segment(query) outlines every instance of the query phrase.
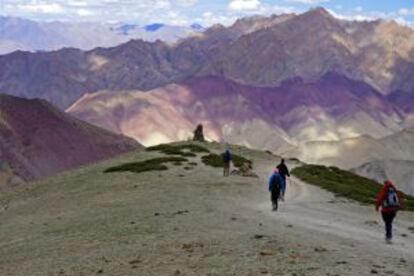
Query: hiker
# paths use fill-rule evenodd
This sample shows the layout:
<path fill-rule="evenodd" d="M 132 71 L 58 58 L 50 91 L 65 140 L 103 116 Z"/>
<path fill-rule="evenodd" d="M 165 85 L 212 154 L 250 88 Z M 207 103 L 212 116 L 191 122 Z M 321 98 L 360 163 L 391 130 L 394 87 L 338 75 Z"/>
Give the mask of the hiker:
<path fill-rule="evenodd" d="M 375 203 L 376 211 L 378 211 L 381 206 L 381 212 L 383 220 L 385 224 L 385 233 L 386 231 L 385 239 L 387 243 L 391 243 L 392 239 L 392 224 L 397 212 L 401 207 L 399 198 L 397 190 L 390 180 L 385 181 L 382 189 L 378 195 Z"/>
<path fill-rule="evenodd" d="M 286 176 L 290 177 L 290 174 L 288 169 L 286 165 L 285 164 L 285 160 L 283 159 L 281 159 L 281 163 L 277 166 L 277 168 L 281 177 L 283 181 L 282 186 L 281 184 L 280 198 L 283 202 L 284 201 L 284 197 L 286 190 Z"/>
<path fill-rule="evenodd" d="M 223 176 L 229 176 L 230 174 L 230 164 L 232 160 L 232 156 L 229 147 L 226 147 L 226 149 L 223 155 L 224 168 L 223 172 Z"/>
<path fill-rule="evenodd" d="M 278 207 L 278 200 L 280 196 L 281 188 L 281 186 L 283 182 L 283 180 L 280 174 L 278 169 L 276 168 L 271 176 L 269 180 L 268 188 L 271 195 L 272 209 L 273 211 L 277 211 Z"/>

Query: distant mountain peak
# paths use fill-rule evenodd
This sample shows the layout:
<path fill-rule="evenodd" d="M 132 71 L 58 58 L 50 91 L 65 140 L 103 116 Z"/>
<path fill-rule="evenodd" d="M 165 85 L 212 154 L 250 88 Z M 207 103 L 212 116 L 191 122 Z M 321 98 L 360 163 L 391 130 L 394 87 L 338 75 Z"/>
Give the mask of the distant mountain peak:
<path fill-rule="evenodd" d="M 327 16 L 332 16 L 329 12 L 329 11 L 322 7 L 316 7 L 311 9 L 306 13 L 311 14 L 317 14 Z"/>
<path fill-rule="evenodd" d="M 300 22 L 305 26 L 305 25 L 310 27 L 311 25 L 320 24 L 327 25 L 322 28 L 326 28 L 326 26 L 340 25 L 340 20 L 338 19 L 334 16 L 328 11 L 324 8 L 318 7 L 319 8 L 314 8 L 302 14 L 300 14 L 295 18 Z M 319 26 L 320 29 L 323 26 Z"/>
<path fill-rule="evenodd" d="M 317 8 L 313 8 L 306 12 L 301 15 L 303 17 L 314 17 L 321 18 L 336 19 L 329 11 L 322 7 L 315 7 Z"/>
<path fill-rule="evenodd" d="M 152 23 L 154 24 L 147 25 L 145 26 L 145 30 L 148 32 L 155 32 L 164 27 L 166 25 L 162 23 Z"/>
<path fill-rule="evenodd" d="M 197 23 L 194 23 L 190 25 L 191 28 L 195 30 L 203 30 L 204 28 L 201 24 Z"/>
<path fill-rule="evenodd" d="M 139 26 L 135 24 L 124 24 L 122 25 L 116 29 L 118 32 L 124 35 L 129 35 L 129 32 L 132 30 L 136 29 Z"/>
<path fill-rule="evenodd" d="M 216 24 L 215 24 L 209 27 L 205 32 L 206 35 L 210 35 L 208 34 L 219 32 L 224 30 L 227 28 L 223 25 L 218 23 Z"/>
<path fill-rule="evenodd" d="M 251 15 L 253 16 L 248 16 L 240 18 L 235 21 L 235 24 L 240 23 L 246 22 L 250 22 L 258 20 L 267 18 L 266 16 L 260 15 Z"/>

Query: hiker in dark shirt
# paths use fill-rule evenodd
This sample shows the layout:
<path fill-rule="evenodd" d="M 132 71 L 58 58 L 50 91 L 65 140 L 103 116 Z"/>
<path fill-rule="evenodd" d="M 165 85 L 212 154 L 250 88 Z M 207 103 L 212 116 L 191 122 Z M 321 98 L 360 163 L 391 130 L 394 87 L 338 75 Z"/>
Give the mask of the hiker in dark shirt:
<path fill-rule="evenodd" d="M 230 164 L 232 160 L 232 156 L 230 151 L 229 148 L 227 148 L 223 155 L 224 168 L 223 172 L 223 176 L 229 176 L 230 174 Z"/>
<path fill-rule="evenodd" d="M 281 159 L 281 163 L 277 166 L 277 168 L 281 177 L 283 181 L 280 191 L 280 198 L 283 202 L 284 201 L 284 197 L 286 190 L 286 176 L 289 177 L 290 177 L 290 175 L 289 170 L 285 164 L 285 160 L 283 159 Z"/>

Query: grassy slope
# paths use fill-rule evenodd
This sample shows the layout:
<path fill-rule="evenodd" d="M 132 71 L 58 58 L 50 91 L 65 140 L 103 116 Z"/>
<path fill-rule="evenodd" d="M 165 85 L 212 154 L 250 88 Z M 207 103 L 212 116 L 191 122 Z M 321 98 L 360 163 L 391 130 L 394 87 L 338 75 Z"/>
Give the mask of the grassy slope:
<path fill-rule="evenodd" d="M 138 173 L 150 171 L 159 171 L 168 170 L 166 163 L 172 163 L 175 165 L 182 165 L 182 162 L 188 161 L 188 159 L 180 157 L 157 157 L 159 158 L 154 158 L 143 161 L 137 162 L 132 162 L 123 164 L 108 168 L 104 171 L 105 173 L 122 172 L 133 172 Z"/>
<path fill-rule="evenodd" d="M 328 167 L 316 165 L 306 165 L 295 168 L 291 173 L 306 182 L 323 188 L 337 195 L 349 198 L 365 204 L 373 204 L 374 201 L 378 193 L 382 187 L 382 185 L 372 180 L 362 177 L 350 172 L 333 167 Z M 407 210 L 414 211 L 414 198 L 401 193 L 401 196 L 405 199 L 404 203 Z"/>
<path fill-rule="evenodd" d="M 162 144 L 155 146 L 147 148 L 147 151 L 157 151 L 167 155 L 174 155 L 186 157 L 195 157 L 199 153 L 205 154 L 202 156 L 202 160 L 205 165 L 211 166 L 217 168 L 224 168 L 223 154 L 210 153 L 210 150 L 203 146 L 196 144 L 179 144 Z M 235 167 L 241 167 L 244 163 L 248 163 L 252 165 L 252 161 L 245 158 L 245 157 L 232 153 L 232 161 Z"/>
<path fill-rule="evenodd" d="M 157 151 L 167 155 L 177 155 L 187 157 L 193 157 L 197 156 L 197 153 L 209 153 L 210 151 L 203 146 L 201 146 L 197 144 L 183 144 L 177 143 L 179 144 L 162 144 L 155 146 L 150 147 L 146 149 L 146 150 L 150 152 L 153 151 Z"/>
<path fill-rule="evenodd" d="M 198 162 L 193 170 L 188 171 L 171 163 L 166 163 L 168 170 L 139 173 L 104 173 L 105 169 L 127 163 L 138 162 L 166 156 L 158 152 L 137 151 L 111 160 L 41 181 L 29 187 L 23 187 L 12 193 L 0 195 L 0 206 L 8 206 L 5 210 L 0 207 L 0 275 L 174 275 L 178 269 L 180 275 L 218 275 L 243 274 L 259 275 L 263 269 L 276 273 L 284 271 L 296 274 L 307 270 L 309 259 L 303 259 L 294 266 L 284 261 L 292 254 L 305 254 L 305 247 L 298 248 L 286 241 L 291 235 L 283 235 L 284 227 L 275 232 L 275 225 L 266 224 L 249 209 L 241 210 L 240 201 L 252 196 L 258 187 L 257 180 L 235 177 L 222 178 L 220 169 L 202 165 L 201 154 L 189 159 L 189 163 Z M 253 238 L 257 233 L 267 235 L 261 241 Z M 276 252 L 271 256 L 260 257 L 262 252 Z M 222 150 L 212 145 L 217 154 Z M 313 248 L 307 248 L 311 254 Z"/>

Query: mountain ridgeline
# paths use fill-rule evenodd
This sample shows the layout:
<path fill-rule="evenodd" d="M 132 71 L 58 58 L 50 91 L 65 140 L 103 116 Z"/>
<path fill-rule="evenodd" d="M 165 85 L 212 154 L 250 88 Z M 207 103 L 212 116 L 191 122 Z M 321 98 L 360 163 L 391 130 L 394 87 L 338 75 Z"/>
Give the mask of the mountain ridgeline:
<path fill-rule="evenodd" d="M 142 39 L 148 41 L 155 41 L 161 38 L 166 42 L 173 43 L 180 39 L 202 32 L 204 29 L 201 25 L 195 24 L 188 26 L 175 26 L 156 23 L 145 26 L 129 23 L 109 23 L 87 22 L 63 22 L 55 21 L 51 22 L 35 21 L 16 17 L 0 16 L 0 54 L 7 54 L 19 50 L 34 52 L 39 51 L 48 51 L 57 50 L 66 47 L 71 47 L 86 50 L 90 50 L 97 47 L 109 47 L 118 45 L 127 42 L 132 39 Z"/>
<path fill-rule="evenodd" d="M 174 44 L 168 44 L 162 41 L 148 42 L 141 40 L 136 40 L 111 48 L 98 48 L 88 51 L 68 49 L 45 53 L 14 52 L 8 55 L 0 56 L 0 92 L 18 96 L 44 98 L 63 109 L 68 107 L 85 94 L 101 90 L 140 90 L 145 91 L 198 76 L 216 76 L 253 86 L 278 86 L 283 80 L 301 77 L 305 82 L 318 80 L 328 72 L 335 72 L 349 78 L 364 81 L 385 95 L 389 95 L 397 103 L 401 102 L 400 94 L 411 94 L 414 89 L 414 82 L 411 76 L 414 71 L 414 31 L 397 23 L 379 20 L 367 22 L 346 21 L 335 18 L 321 7 L 298 15 L 293 14 L 267 17 L 256 17 L 241 19 L 229 27 L 215 25 L 199 35 L 183 39 Z"/>

